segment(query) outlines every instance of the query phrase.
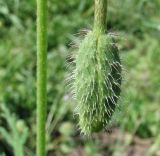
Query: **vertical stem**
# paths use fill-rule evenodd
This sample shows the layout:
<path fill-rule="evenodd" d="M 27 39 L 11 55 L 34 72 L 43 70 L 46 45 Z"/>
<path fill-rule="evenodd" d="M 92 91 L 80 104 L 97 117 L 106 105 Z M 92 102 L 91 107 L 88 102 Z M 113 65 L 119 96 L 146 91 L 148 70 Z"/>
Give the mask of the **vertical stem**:
<path fill-rule="evenodd" d="M 46 141 L 45 136 L 45 131 L 46 113 L 46 88 L 47 70 L 47 0 L 37 0 L 37 137 L 36 152 L 37 156 L 45 156 L 46 152 L 45 145 Z"/>
<path fill-rule="evenodd" d="M 108 0 L 95 0 L 95 10 L 94 17 L 95 15 L 94 24 L 94 31 L 98 32 L 97 31 L 101 33 L 101 32 L 105 32 L 106 24 L 106 20 L 107 8 L 107 4 Z"/>
<path fill-rule="evenodd" d="M 19 147 L 16 147 L 20 144 L 15 144 L 13 148 L 14 148 L 14 152 L 15 156 L 24 156 L 24 153 L 23 148 L 21 142 Z"/>

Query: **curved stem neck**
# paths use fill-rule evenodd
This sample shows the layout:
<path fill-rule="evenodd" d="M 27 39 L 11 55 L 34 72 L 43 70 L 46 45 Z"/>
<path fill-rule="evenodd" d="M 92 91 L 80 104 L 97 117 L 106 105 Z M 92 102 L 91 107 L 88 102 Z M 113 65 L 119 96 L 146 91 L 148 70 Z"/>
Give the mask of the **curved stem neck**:
<path fill-rule="evenodd" d="M 104 33 L 105 31 L 106 25 L 106 21 L 107 5 L 107 1 L 109 0 L 95 0 L 95 8 L 94 19 L 95 17 L 94 22 L 94 31 L 100 33 Z"/>

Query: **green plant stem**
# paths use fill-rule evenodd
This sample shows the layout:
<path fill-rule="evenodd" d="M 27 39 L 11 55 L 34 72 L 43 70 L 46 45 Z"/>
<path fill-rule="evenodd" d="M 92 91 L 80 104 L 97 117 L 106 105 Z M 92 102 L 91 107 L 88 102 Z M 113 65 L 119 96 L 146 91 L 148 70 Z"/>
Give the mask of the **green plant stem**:
<path fill-rule="evenodd" d="M 47 0 L 37 0 L 37 137 L 36 152 L 37 156 L 45 156 L 46 152 L 45 146 L 46 142 L 45 135 L 45 131 L 46 113 L 46 88 L 47 70 Z"/>
<path fill-rule="evenodd" d="M 107 4 L 108 0 L 95 0 L 95 11 L 94 15 L 95 19 L 94 20 L 94 31 L 97 32 L 97 31 L 101 33 L 102 32 L 104 33 L 106 29 L 106 22 L 107 8 Z"/>
<path fill-rule="evenodd" d="M 15 146 L 12 148 L 14 148 L 14 152 L 15 156 L 24 156 L 23 145 L 21 144 L 16 144 L 15 142 Z M 22 148 L 16 146 L 21 145 Z"/>

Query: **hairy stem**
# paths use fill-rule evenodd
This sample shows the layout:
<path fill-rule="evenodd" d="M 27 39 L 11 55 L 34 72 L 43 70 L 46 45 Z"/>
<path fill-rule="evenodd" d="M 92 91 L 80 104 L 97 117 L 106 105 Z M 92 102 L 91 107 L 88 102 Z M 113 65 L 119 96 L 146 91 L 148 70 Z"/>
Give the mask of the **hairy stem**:
<path fill-rule="evenodd" d="M 94 31 L 98 32 L 97 31 L 101 33 L 101 32 L 105 32 L 106 25 L 106 21 L 107 5 L 107 1 L 109 0 L 95 0 L 95 10 L 94 17 L 95 15 L 94 24 Z"/>
<path fill-rule="evenodd" d="M 36 152 L 37 156 L 45 156 L 46 152 L 45 145 L 45 131 L 46 113 L 46 87 L 47 69 L 47 19 L 47 0 L 37 0 L 37 142 L 36 147 L 37 145 Z"/>

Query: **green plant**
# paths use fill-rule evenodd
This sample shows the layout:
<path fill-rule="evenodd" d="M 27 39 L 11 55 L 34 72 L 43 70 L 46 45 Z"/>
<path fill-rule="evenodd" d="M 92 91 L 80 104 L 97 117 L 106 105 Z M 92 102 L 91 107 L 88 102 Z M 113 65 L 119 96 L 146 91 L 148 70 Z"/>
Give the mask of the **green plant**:
<path fill-rule="evenodd" d="M 2 127 L 0 127 L 0 133 L 4 138 L 7 143 L 11 146 L 13 150 L 14 156 L 24 156 L 24 144 L 25 144 L 28 137 L 28 129 L 25 125 L 23 121 L 24 120 L 17 120 L 16 116 L 15 115 L 10 113 L 10 111 L 6 108 L 4 104 L 2 104 L 0 108 L 1 108 L 2 112 L 1 113 L 1 117 L 2 117 L 6 120 L 9 130 L 9 131 Z"/>
<path fill-rule="evenodd" d="M 73 77 L 75 78 L 73 84 L 75 91 L 75 95 L 78 107 L 77 106 L 77 111 L 79 118 L 79 124 L 82 133 L 86 134 L 90 134 L 93 132 L 98 132 L 103 129 L 105 129 L 113 114 L 121 91 L 120 87 L 121 83 L 121 63 L 120 61 L 117 47 L 115 45 L 114 40 L 110 36 L 106 34 L 106 29 L 105 31 L 106 23 L 107 0 L 95 0 L 95 18 L 93 31 L 89 32 L 88 33 L 85 38 L 80 44 L 79 48 L 78 53 L 75 60 L 76 66 Z"/>
<path fill-rule="evenodd" d="M 46 88 L 47 70 L 47 19 L 47 1 L 45 0 L 37 0 L 37 156 L 45 156 L 46 151 L 45 147 L 46 142 L 45 135 L 45 131 L 46 113 L 46 99 L 47 101 L 46 94 Z"/>
<path fill-rule="evenodd" d="M 124 88 L 127 93 L 121 102 L 125 105 L 122 112 L 122 117 L 115 115 L 119 122 L 115 125 L 120 131 L 124 128 L 124 133 L 128 132 L 131 135 L 145 138 L 153 141 L 153 146 L 156 145 L 152 150 L 159 149 L 158 143 L 160 139 L 158 137 L 160 126 L 159 108 L 160 94 L 160 89 L 159 85 L 160 79 L 160 69 L 158 65 L 160 61 L 159 53 L 160 45 L 159 43 L 160 39 L 159 19 L 160 1 L 156 0 L 152 1 L 148 0 L 109 0 L 109 4 L 107 14 L 107 32 L 114 32 L 121 36 L 116 45 L 120 48 L 120 54 L 123 60 L 123 64 L 127 70 L 123 84 L 127 83 Z M 36 16 L 35 12 L 36 0 L 23 1 L 15 0 L 2 0 L 0 3 L 0 57 L 0 103 L 4 103 L 6 107 L 16 115 L 17 119 L 22 118 L 30 128 L 27 142 L 25 148 L 25 156 L 33 156 L 35 151 L 35 137 L 36 133 L 35 128 L 35 120 L 36 98 L 35 94 L 36 52 L 36 47 L 35 40 L 36 36 L 35 29 L 36 26 L 35 21 Z M 68 41 L 78 39 L 73 34 L 78 30 L 84 27 L 90 28 L 93 18 L 93 1 L 79 0 L 50 0 L 48 3 L 48 19 L 52 19 L 48 23 L 48 60 L 47 73 L 48 77 L 47 86 L 47 100 L 48 116 L 53 115 L 52 122 L 47 123 L 49 127 L 48 144 L 48 155 L 65 156 L 61 151 L 61 145 L 65 143 L 64 138 L 64 134 L 59 133 L 59 128 L 65 122 L 76 123 L 71 112 L 74 105 L 71 104 L 70 94 L 64 92 L 64 85 L 63 81 L 66 74 L 65 62 L 69 51 Z M 110 140 L 111 146 L 110 152 L 110 145 L 106 145 L 104 150 L 101 142 L 93 147 L 88 146 L 88 149 L 94 152 L 93 148 L 98 147 L 98 153 L 105 153 L 111 152 L 109 155 L 115 155 L 111 153 L 123 154 L 122 149 L 126 151 L 127 147 L 121 141 L 116 141 L 119 146 L 119 150 Z M 78 135 L 75 127 L 75 134 L 70 139 L 67 144 L 72 151 L 83 152 L 88 140 Z M 9 151 L 8 144 L 3 144 L 5 140 L 0 133 L 0 153 L 7 155 Z M 2 118 L 0 118 L 0 125 L 7 130 L 7 124 L 1 124 Z M 11 20 L 18 18 L 20 26 Z M 4 10 L 8 9 L 10 13 L 5 15 Z M 119 140 L 118 136 L 113 131 L 113 135 Z M 52 110 L 52 106 L 55 107 L 56 112 Z M 14 7 L 15 2 L 19 7 Z M 112 121 L 114 125 L 117 121 Z M 108 141 L 104 137 L 103 140 Z M 23 27 L 23 30 L 18 28 Z M 73 155 L 68 153 L 67 155 Z M 29 153 L 26 148 L 30 151 Z"/>

